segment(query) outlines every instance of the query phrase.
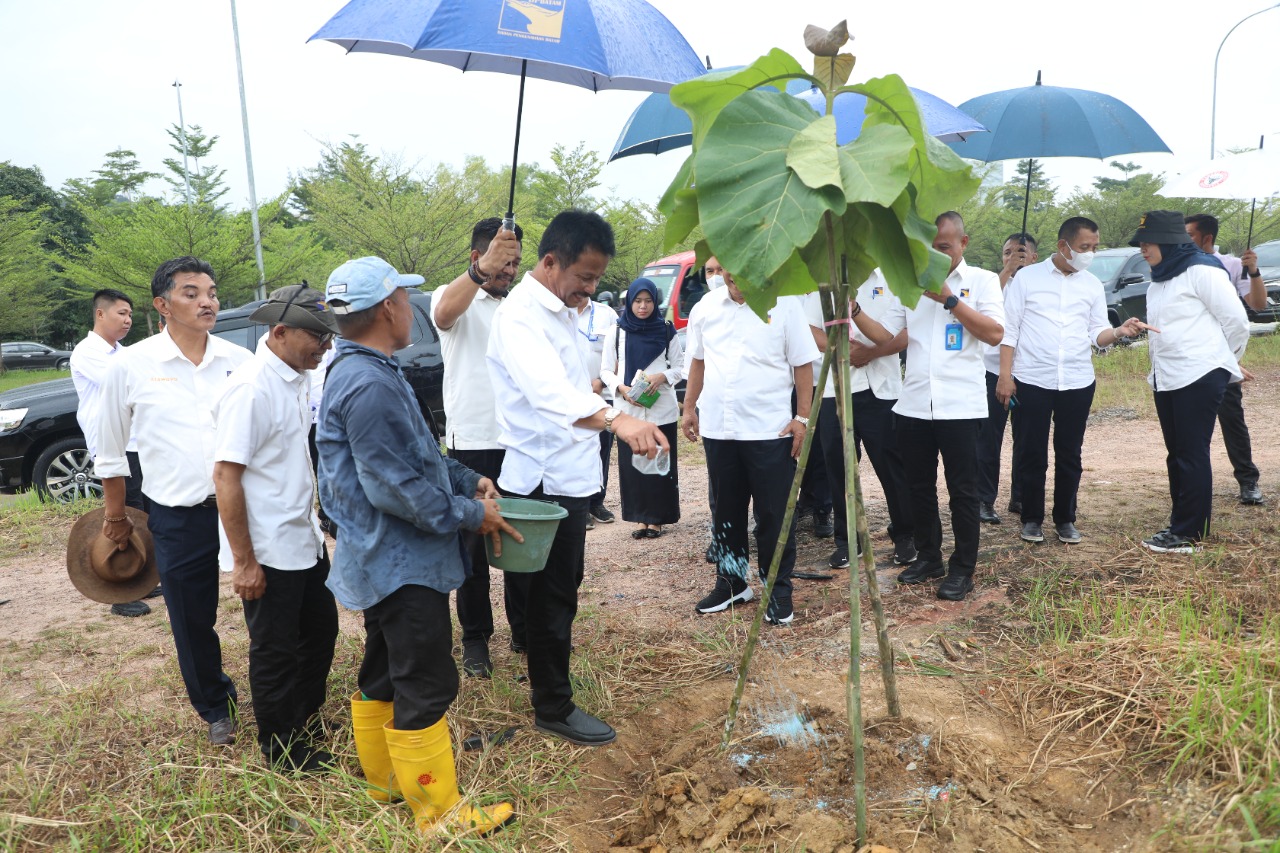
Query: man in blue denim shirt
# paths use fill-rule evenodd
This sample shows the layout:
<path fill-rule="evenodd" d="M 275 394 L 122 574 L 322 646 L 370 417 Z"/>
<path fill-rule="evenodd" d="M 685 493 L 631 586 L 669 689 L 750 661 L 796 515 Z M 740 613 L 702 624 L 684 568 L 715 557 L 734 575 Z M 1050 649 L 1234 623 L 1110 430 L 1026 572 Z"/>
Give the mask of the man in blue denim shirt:
<path fill-rule="evenodd" d="M 352 709 L 357 751 L 373 799 L 386 802 L 401 794 L 413 811 L 420 830 L 429 831 L 447 824 L 450 831 L 489 832 L 513 816 L 510 804 L 454 807 L 460 798 L 446 713 L 459 689 L 458 671 L 453 659 L 449 595 L 465 578 L 468 566 L 459 531 L 473 530 L 496 538 L 500 530 L 522 539 L 498 514 L 496 485 L 441 453 L 393 353 L 411 343 L 412 309 L 405 288 L 423 283 L 421 276 L 402 275 L 380 258 L 362 258 L 345 263 L 329 277 L 325 295 L 343 336 L 327 377 L 317 430 L 321 500 L 340 531 L 328 585 L 345 608 L 363 610 L 367 638 Z"/>

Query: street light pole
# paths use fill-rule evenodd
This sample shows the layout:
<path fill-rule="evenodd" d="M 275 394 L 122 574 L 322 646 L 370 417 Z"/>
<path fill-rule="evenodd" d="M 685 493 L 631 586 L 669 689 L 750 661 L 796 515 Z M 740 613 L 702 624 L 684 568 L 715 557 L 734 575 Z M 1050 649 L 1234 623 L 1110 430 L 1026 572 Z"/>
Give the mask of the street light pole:
<path fill-rule="evenodd" d="M 242 116 L 242 120 L 251 211 L 251 221 L 254 243 L 256 262 L 259 274 L 259 284 L 256 295 L 256 299 L 265 299 L 265 273 L 263 257 L 251 151 L 247 108 L 235 0 L 230 0 L 232 25 Z"/>
<path fill-rule="evenodd" d="M 188 147 L 183 116 L 181 97 L 181 83 L 176 79 L 172 85 L 176 89 L 179 115 L 180 138 L 183 156 L 183 169 L 186 203 L 189 210 L 192 206 L 191 188 L 189 175 L 188 158 Z"/>
<path fill-rule="evenodd" d="M 1218 64 L 1222 49 L 1227 39 L 1238 27 L 1246 21 L 1269 10 L 1280 8 L 1280 1 L 1270 6 L 1253 13 L 1240 20 L 1224 36 L 1215 55 L 1214 65 L 1211 119 L 1211 160 L 1216 157 L 1216 111 Z"/>

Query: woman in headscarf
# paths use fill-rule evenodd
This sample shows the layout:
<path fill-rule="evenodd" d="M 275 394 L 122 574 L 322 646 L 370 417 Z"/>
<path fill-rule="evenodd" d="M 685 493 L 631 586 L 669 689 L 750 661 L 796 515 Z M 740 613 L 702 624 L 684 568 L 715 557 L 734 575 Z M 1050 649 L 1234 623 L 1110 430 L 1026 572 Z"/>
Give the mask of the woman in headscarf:
<path fill-rule="evenodd" d="M 606 386 L 615 390 L 615 405 L 625 414 L 657 424 L 675 449 L 679 410 L 674 386 L 683 379 L 683 347 L 671 324 L 662 317 L 660 291 L 650 279 L 640 277 L 629 286 L 622 315 L 617 324 L 606 333 L 600 377 Z M 631 537 L 638 539 L 661 537 L 663 525 L 675 523 L 680 517 L 677 463 L 675 451 L 670 454 L 670 470 L 665 474 L 645 474 L 633 467 L 631 449 L 619 442 L 618 466 L 623 520 L 638 524 Z M 657 393 L 640 394 L 641 388 L 633 388 L 639 372 Z"/>
<path fill-rule="evenodd" d="M 1240 365 L 1250 331 L 1245 309 L 1221 262 L 1200 250 L 1186 233 L 1182 212 L 1157 210 L 1144 214 L 1130 245 L 1138 246 L 1151 268 L 1152 282 L 1146 294 L 1148 343 L 1151 366 L 1149 378 L 1167 451 L 1166 459 L 1172 503 L 1169 526 L 1143 541 L 1144 546 L 1155 552 L 1192 553 L 1210 530 L 1212 487 L 1210 444 L 1218 410 L 1228 382 L 1239 382 L 1249 376 Z"/>

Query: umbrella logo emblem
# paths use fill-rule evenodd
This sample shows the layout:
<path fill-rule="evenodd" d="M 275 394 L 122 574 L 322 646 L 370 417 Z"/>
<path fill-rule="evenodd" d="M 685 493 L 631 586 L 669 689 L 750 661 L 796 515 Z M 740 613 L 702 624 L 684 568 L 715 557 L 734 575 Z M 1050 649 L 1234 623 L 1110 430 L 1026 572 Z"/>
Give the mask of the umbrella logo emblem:
<path fill-rule="evenodd" d="M 503 6 L 498 26 L 499 33 L 516 37 L 558 43 L 561 37 L 564 15 L 565 0 L 503 0 Z"/>
<path fill-rule="evenodd" d="M 1227 171 L 1214 171 L 1202 177 L 1198 183 L 1201 188 L 1209 189 L 1217 186 L 1225 182 L 1229 176 Z"/>

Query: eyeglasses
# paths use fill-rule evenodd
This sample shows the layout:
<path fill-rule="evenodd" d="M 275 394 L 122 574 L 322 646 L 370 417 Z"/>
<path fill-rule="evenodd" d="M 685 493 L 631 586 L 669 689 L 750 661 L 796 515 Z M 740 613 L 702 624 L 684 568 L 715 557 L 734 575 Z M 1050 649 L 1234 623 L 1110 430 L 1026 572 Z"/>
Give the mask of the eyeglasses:
<path fill-rule="evenodd" d="M 337 333 L 320 333 L 307 328 L 296 326 L 286 326 L 290 328 L 305 332 L 315 338 L 320 346 L 324 346 L 336 339 Z"/>

